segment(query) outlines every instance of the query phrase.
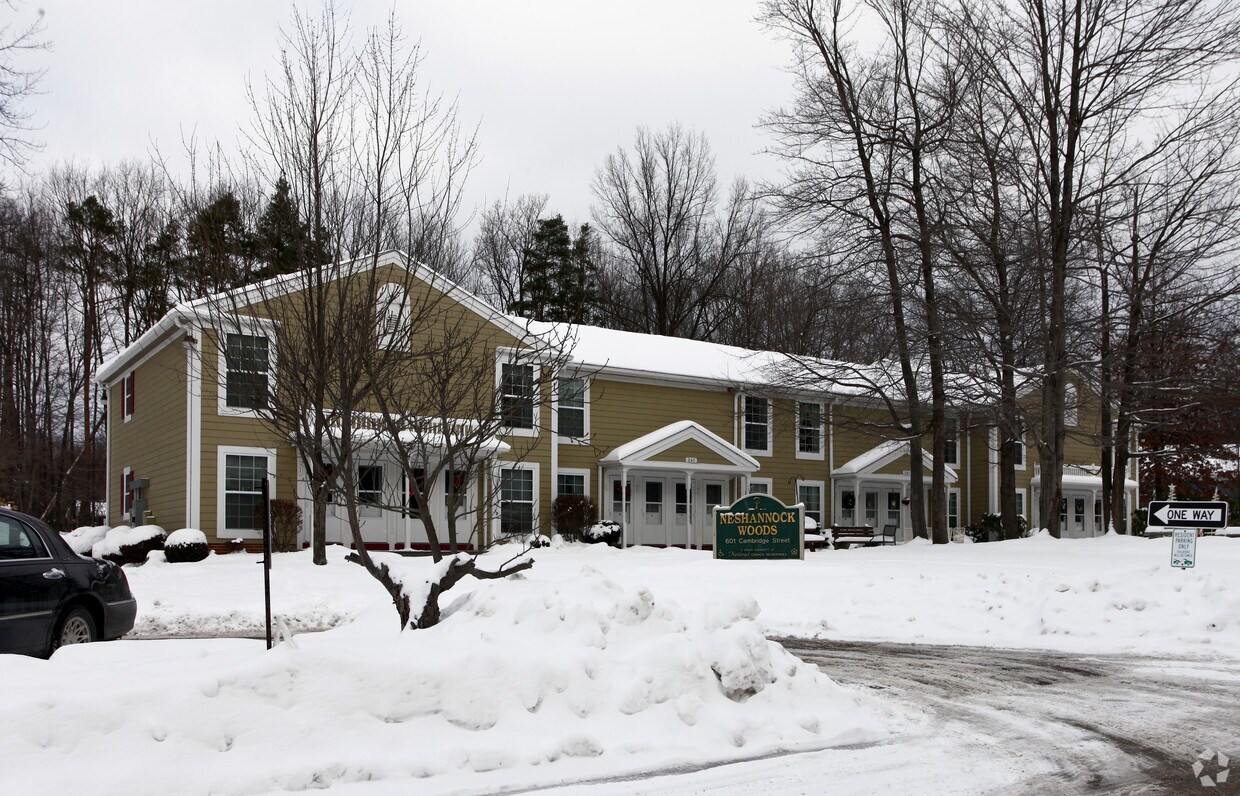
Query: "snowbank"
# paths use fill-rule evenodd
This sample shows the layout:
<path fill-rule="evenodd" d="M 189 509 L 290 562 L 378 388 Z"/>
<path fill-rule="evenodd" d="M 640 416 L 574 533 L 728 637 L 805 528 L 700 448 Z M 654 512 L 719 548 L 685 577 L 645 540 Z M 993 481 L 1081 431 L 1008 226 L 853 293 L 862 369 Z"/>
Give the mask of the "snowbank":
<path fill-rule="evenodd" d="M 93 546 L 104 539 L 111 527 L 103 524 L 102 526 L 83 526 L 62 534 L 63 537 L 73 550 L 80 555 L 90 556 Z"/>
<path fill-rule="evenodd" d="M 398 633 L 390 604 L 377 604 L 349 625 L 271 651 L 238 642 L 121 642 L 61 650 L 48 663 L 21 658 L 0 661 L 0 682 L 23 681 L 23 689 L 0 704 L 0 748 L 7 749 L 6 789 L 19 793 L 64 790 L 79 784 L 83 768 L 91 770 L 91 790 L 132 794 L 186 793 L 185 771 L 194 771 L 193 792 L 249 793 L 327 787 L 339 783 L 417 777 L 416 792 L 451 789 L 465 777 L 474 789 L 534 782 L 553 784 L 586 777 L 621 776 L 652 767 L 704 762 L 883 739 L 912 721 L 880 697 L 839 686 L 762 636 L 756 602 L 740 597 L 690 609 L 660 598 L 648 587 L 622 586 L 587 567 L 562 580 L 513 579 L 483 583 L 448 607 L 446 622 L 428 631 Z"/>

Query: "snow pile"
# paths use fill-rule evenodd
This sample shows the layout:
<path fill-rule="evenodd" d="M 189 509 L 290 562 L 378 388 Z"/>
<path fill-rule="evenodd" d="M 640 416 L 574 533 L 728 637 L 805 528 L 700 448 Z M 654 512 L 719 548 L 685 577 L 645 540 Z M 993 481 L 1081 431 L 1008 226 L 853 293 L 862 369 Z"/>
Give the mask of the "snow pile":
<path fill-rule="evenodd" d="M 156 525 L 143 525 L 138 527 L 119 526 L 109 530 L 103 539 L 95 543 L 91 549 L 91 556 L 95 558 L 102 558 L 109 555 L 118 555 L 122 547 L 130 545 L 137 545 L 165 535 L 164 529 Z"/>
<path fill-rule="evenodd" d="M 107 525 L 99 526 L 83 526 L 62 534 L 64 539 L 77 554 L 90 557 L 93 546 L 104 539 L 111 527 Z"/>
<path fill-rule="evenodd" d="M 196 529 L 184 528 L 169 534 L 165 541 L 165 547 L 169 547 L 186 546 L 196 544 L 207 545 L 207 538 L 204 532 Z"/>
<path fill-rule="evenodd" d="M 6 789 L 20 793 L 71 789 L 88 766 L 95 791 L 146 795 L 186 791 L 185 771 L 194 771 L 193 792 L 235 794 L 328 787 L 349 782 L 420 778 L 401 792 L 550 785 L 592 777 L 620 777 L 654 767 L 694 764 L 883 739 L 909 722 L 878 696 L 842 687 L 761 636 L 755 601 L 740 597 L 692 611 L 658 599 L 647 587 L 623 587 L 588 568 L 563 581 L 486 581 L 450 607 L 441 626 L 399 634 L 390 603 L 378 603 L 347 627 L 268 652 L 236 642 L 121 642 L 62 650 L 47 663 L 24 659 L 0 660 L 0 680 L 25 684 L 0 705 L 0 748 L 6 749 Z M 125 672 L 99 689 L 99 675 Z"/>

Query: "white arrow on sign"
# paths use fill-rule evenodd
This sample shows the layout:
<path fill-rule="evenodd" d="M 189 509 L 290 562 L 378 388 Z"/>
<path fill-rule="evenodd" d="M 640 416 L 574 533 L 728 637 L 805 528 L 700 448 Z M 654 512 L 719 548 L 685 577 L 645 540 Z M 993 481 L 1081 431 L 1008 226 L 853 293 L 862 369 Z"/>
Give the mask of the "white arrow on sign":
<path fill-rule="evenodd" d="M 1167 505 L 1154 512 L 1154 516 L 1164 523 L 1172 521 L 1188 521 L 1219 522 L 1222 518 L 1222 509 L 1188 509 L 1175 507 Z"/>

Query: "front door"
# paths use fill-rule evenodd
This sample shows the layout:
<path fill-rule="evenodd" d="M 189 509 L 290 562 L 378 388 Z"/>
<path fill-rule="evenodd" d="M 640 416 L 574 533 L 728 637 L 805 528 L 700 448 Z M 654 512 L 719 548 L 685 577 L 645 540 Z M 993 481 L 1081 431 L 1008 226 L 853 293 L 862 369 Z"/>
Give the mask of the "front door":
<path fill-rule="evenodd" d="M 713 509 L 717 506 L 725 505 L 725 495 L 726 483 L 723 479 L 695 481 L 695 487 L 691 496 L 693 501 L 693 523 L 694 527 L 693 542 L 696 546 L 714 545 L 714 520 Z"/>
<path fill-rule="evenodd" d="M 641 510 L 642 521 L 639 544 L 668 544 L 670 524 L 667 509 L 667 480 L 662 478 L 643 478 Z"/>
<path fill-rule="evenodd" d="M 1060 511 L 1060 517 L 1061 535 L 1070 538 L 1080 538 L 1085 536 L 1087 496 L 1082 494 L 1067 493 L 1061 500 Z"/>

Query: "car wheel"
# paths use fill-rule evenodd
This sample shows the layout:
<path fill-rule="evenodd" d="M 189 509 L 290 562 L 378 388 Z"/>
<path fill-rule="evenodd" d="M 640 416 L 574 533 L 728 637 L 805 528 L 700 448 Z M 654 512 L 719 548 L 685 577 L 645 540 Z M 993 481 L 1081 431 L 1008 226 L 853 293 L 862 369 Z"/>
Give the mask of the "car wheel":
<path fill-rule="evenodd" d="M 75 607 L 66 614 L 58 625 L 53 640 L 53 651 L 65 645 L 92 642 L 97 639 L 95 624 L 89 612 L 81 607 Z"/>

